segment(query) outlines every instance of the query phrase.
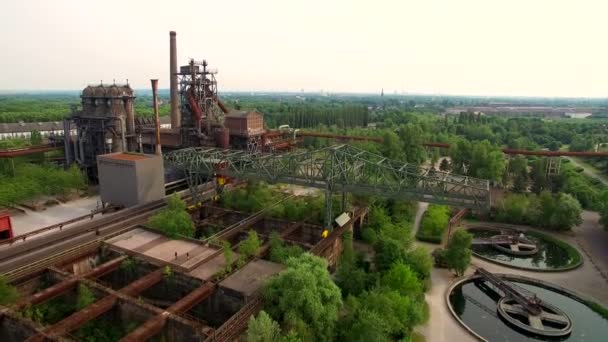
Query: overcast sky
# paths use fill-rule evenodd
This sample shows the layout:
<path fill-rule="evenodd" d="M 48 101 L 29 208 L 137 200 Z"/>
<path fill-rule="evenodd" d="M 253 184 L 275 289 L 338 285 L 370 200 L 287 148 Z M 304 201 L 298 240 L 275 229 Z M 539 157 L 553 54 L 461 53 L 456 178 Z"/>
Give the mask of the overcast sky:
<path fill-rule="evenodd" d="M 382 87 L 386 93 L 398 92 L 440 94 L 608 97 L 608 0 L 404 0 L 334 1 L 330 0 L 164 1 L 1 0 L 0 8 L 0 89 L 80 89 L 92 83 L 128 80 L 136 88 L 149 87 L 149 78 L 160 78 L 160 88 L 168 88 L 169 30 L 176 30 L 179 64 L 185 64 L 188 58 L 205 59 L 218 71 L 220 91 L 295 91 L 366 92 L 379 93 Z"/>

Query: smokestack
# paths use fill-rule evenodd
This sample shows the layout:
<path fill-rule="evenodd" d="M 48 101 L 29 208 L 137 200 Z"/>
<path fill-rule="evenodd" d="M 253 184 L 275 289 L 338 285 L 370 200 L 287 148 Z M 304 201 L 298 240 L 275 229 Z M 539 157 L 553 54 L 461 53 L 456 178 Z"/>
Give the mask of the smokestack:
<path fill-rule="evenodd" d="M 171 108 L 171 126 L 173 129 L 181 127 L 181 115 L 179 110 L 179 106 L 177 72 L 177 59 L 176 36 L 176 31 L 170 31 L 170 86 Z"/>
<path fill-rule="evenodd" d="M 158 79 L 151 79 L 152 90 L 153 96 L 154 118 L 155 122 L 155 135 L 156 139 L 155 140 L 156 144 L 155 153 L 157 155 L 161 155 L 162 151 L 161 152 L 160 133 L 160 127 L 158 111 Z"/>

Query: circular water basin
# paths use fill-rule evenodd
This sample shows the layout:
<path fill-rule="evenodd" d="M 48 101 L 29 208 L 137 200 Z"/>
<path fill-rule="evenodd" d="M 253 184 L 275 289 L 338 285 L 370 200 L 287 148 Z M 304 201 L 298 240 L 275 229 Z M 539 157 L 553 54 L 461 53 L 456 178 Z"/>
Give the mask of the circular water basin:
<path fill-rule="evenodd" d="M 584 300 L 569 291 L 560 289 L 548 283 L 541 283 L 529 278 L 503 276 L 513 287 L 536 294 L 543 302 L 553 307 L 555 312 L 563 312 L 571 322 L 571 332 L 564 336 L 540 336 L 521 329 L 507 320 L 500 314 L 499 305 L 502 298 L 494 287 L 481 278 L 474 276 L 455 284 L 448 295 L 448 302 L 452 312 L 464 326 L 480 337 L 488 341 L 604 341 L 608 333 L 608 321 L 585 304 Z M 548 332 L 552 327 L 545 326 Z"/>
<path fill-rule="evenodd" d="M 472 245 L 471 249 L 475 256 L 503 265 L 529 270 L 544 271 L 565 271 L 579 266 L 582 262 L 582 258 L 577 250 L 566 243 L 533 231 L 524 232 L 525 238 L 536 245 L 537 250 L 534 254 L 528 255 L 516 255 L 506 250 L 502 250 L 491 245 Z M 466 229 L 475 238 L 490 238 L 497 235 L 496 230 L 477 227 Z"/>

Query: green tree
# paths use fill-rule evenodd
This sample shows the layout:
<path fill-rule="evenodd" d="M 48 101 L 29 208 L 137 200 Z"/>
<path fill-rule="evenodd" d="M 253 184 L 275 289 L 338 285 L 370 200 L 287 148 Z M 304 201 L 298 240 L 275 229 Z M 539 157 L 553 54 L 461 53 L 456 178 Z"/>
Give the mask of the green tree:
<path fill-rule="evenodd" d="M 573 227 L 582 223 L 582 217 L 581 219 L 582 209 L 580 203 L 571 195 L 563 193 L 559 193 L 555 199 L 553 213 L 550 221 L 552 227 L 563 230 L 569 230 Z"/>
<path fill-rule="evenodd" d="M 458 276 L 462 276 L 470 264 L 471 258 L 471 249 L 472 235 L 464 230 L 462 229 L 457 229 L 452 235 L 445 253 L 449 267 L 455 271 Z"/>
<path fill-rule="evenodd" d="M 402 142 L 403 150 L 404 155 L 405 153 L 405 161 L 409 163 L 413 163 L 418 164 L 422 163 L 426 159 L 426 155 L 423 145 L 422 147 L 423 139 L 423 133 L 422 128 L 418 125 L 409 123 L 399 128 L 398 134 Z"/>
<path fill-rule="evenodd" d="M 275 342 L 280 340 L 281 334 L 280 328 L 278 323 L 271 318 L 266 312 L 262 310 L 257 316 L 258 317 L 251 316 L 248 322 L 248 326 L 247 330 L 246 337 L 247 342 Z"/>
<path fill-rule="evenodd" d="M 401 262 L 397 262 L 391 266 L 391 268 L 381 277 L 381 285 L 398 292 L 402 295 L 408 295 L 416 297 L 422 295 L 423 291 L 422 285 L 417 277 L 415 272 L 407 265 Z"/>
<path fill-rule="evenodd" d="M 409 249 L 405 255 L 404 262 L 411 267 L 411 268 L 417 275 L 419 279 L 426 282 L 426 281 L 430 280 L 432 265 L 433 267 L 433 261 L 427 249 L 421 246 L 418 246 L 410 250 Z"/>
<path fill-rule="evenodd" d="M 186 209 L 186 203 L 180 199 L 177 194 L 174 194 L 168 198 L 167 207 L 162 210 L 158 213 L 150 218 L 149 223 L 150 226 L 163 232 L 171 238 L 175 239 L 183 236 L 193 238 L 195 234 L 195 228 L 190 215 Z"/>
<path fill-rule="evenodd" d="M 383 136 L 383 141 L 382 145 L 381 150 L 382 155 L 390 159 L 399 160 L 403 160 L 403 151 L 401 143 L 399 137 L 395 132 L 391 131 L 386 131 Z"/>
<path fill-rule="evenodd" d="M 338 319 L 338 313 L 342 303 L 340 289 L 336 286 L 327 270 L 327 265 L 326 261 L 318 257 L 305 253 L 296 258 L 290 258 L 287 262 L 287 268 L 276 276 L 269 280 L 262 292 L 265 303 L 265 308 L 272 318 L 276 320 L 288 331 L 295 331 L 300 336 L 307 340 L 322 341 L 329 341 L 333 339 L 335 325 Z"/>
<path fill-rule="evenodd" d="M 509 169 L 513 179 L 513 191 L 519 193 L 524 192 L 527 190 L 529 178 L 528 174 L 528 170 L 527 159 L 522 156 L 517 156 L 509 162 Z"/>
<path fill-rule="evenodd" d="M 410 296 L 402 296 L 396 291 L 391 291 L 378 288 L 362 295 L 360 299 L 362 309 L 379 315 L 382 321 L 384 322 L 383 326 L 385 333 L 393 339 L 400 339 L 409 337 L 415 325 L 422 323 L 425 318 L 424 302 L 417 298 Z"/>
<path fill-rule="evenodd" d="M 390 328 L 387 323 L 383 318 L 382 314 L 363 308 L 357 299 L 351 296 L 347 300 L 345 306 L 346 315 L 340 321 L 336 340 L 341 341 L 365 342 L 369 341 L 386 342 L 392 341 L 389 335 Z"/>

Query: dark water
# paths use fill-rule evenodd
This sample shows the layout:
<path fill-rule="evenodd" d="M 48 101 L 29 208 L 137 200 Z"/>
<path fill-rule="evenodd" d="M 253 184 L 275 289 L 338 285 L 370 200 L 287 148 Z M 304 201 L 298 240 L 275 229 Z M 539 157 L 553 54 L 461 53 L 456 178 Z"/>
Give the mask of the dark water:
<path fill-rule="evenodd" d="M 525 235 L 527 238 L 536 243 L 539 248 L 538 253 L 530 256 L 516 256 L 504 253 L 496 249 L 489 245 L 472 245 L 473 252 L 496 261 L 509 265 L 534 269 L 554 269 L 561 268 L 570 264 L 572 260 L 567 251 L 563 248 L 549 241 L 532 236 Z M 470 229 L 469 232 L 475 237 L 490 237 L 499 234 L 498 232 L 480 229 Z"/>
<path fill-rule="evenodd" d="M 538 286 L 515 282 L 511 283 L 537 294 L 542 300 L 552 304 L 565 312 L 573 322 L 573 332 L 568 336 L 559 338 L 535 337 L 511 328 L 496 314 L 496 303 L 499 298 L 494 291 L 484 285 L 484 281 L 478 279 L 465 283 L 450 294 L 450 301 L 455 311 L 462 321 L 477 333 L 489 341 L 590 341 L 608 341 L 608 320 L 604 319 L 585 305 L 576 300 L 552 290 Z"/>

